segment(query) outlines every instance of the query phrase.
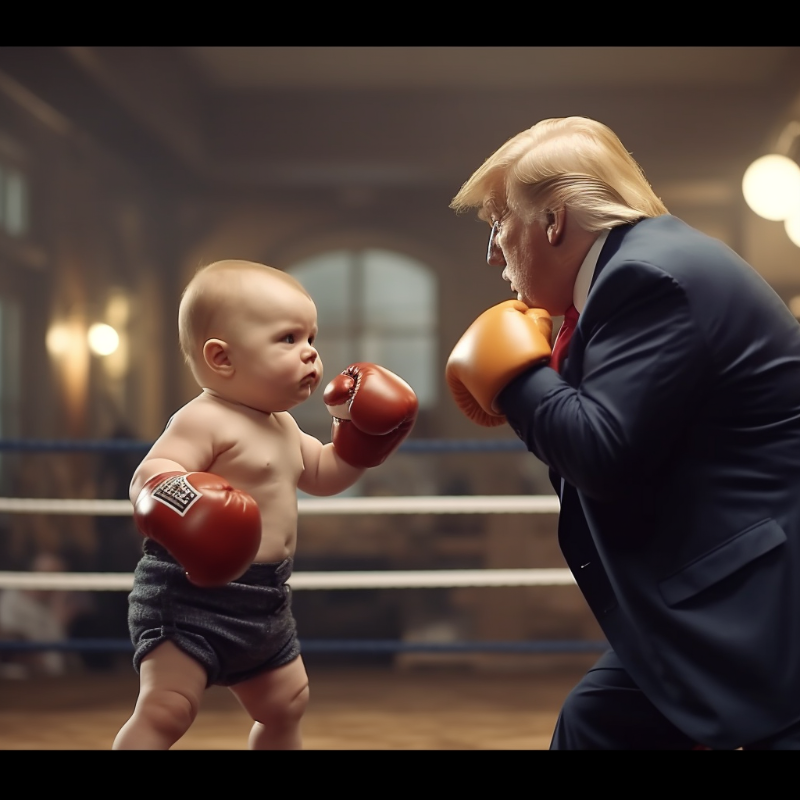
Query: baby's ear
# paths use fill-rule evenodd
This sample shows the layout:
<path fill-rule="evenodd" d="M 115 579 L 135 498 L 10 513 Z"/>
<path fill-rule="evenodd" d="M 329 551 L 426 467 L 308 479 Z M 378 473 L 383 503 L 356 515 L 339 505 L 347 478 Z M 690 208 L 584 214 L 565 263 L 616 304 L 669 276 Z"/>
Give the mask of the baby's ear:
<path fill-rule="evenodd" d="M 222 340 L 213 338 L 205 342 L 203 348 L 203 357 L 209 369 L 216 374 L 225 377 L 229 377 L 235 371 L 228 355 L 228 344 Z"/>

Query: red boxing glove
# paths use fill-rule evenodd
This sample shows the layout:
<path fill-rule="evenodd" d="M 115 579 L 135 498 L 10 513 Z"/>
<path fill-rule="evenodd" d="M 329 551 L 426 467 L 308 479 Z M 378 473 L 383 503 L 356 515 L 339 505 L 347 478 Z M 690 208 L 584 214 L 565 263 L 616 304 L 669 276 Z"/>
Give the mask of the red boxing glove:
<path fill-rule="evenodd" d="M 362 468 L 377 466 L 396 450 L 412 429 L 418 413 L 418 400 L 412 388 L 403 380 L 388 370 L 372 363 L 360 362 L 351 365 L 330 382 L 324 392 L 323 399 L 333 417 L 331 439 L 337 454 L 351 466 Z"/>
<path fill-rule="evenodd" d="M 261 538 L 261 515 L 255 500 L 248 494 L 235 489 L 224 479 L 212 473 L 198 472 L 167 472 L 151 477 L 141 490 L 134 505 L 134 519 L 140 532 L 163 546 L 183 567 L 190 582 L 201 587 L 215 587 L 222 586 L 240 577 L 252 563 L 259 549 Z"/>

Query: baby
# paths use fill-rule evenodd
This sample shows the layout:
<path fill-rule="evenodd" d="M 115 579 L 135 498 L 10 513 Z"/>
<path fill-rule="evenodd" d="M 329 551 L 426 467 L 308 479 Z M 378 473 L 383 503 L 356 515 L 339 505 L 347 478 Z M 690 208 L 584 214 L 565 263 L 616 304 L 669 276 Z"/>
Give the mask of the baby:
<path fill-rule="evenodd" d="M 414 425 L 418 408 L 416 395 L 406 382 L 382 367 L 367 363 L 352 364 L 328 385 L 323 396 L 333 418 L 331 442 L 324 444 L 301 430 L 288 410 L 307 400 L 321 383 L 322 365 L 316 348 L 317 314 L 313 300 L 299 282 L 280 270 L 250 261 L 225 260 L 199 270 L 184 291 L 178 314 L 180 347 L 202 392 L 176 412 L 134 473 L 129 491 L 137 524 L 145 538 L 129 601 L 129 624 L 141 689 L 132 715 L 117 734 L 113 749 L 168 749 L 185 734 L 196 717 L 204 691 L 209 685 L 227 685 L 253 720 L 249 738 L 250 749 L 301 749 L 300 723 L 309 698 L 308 679 L 299 648 L 289 585 L 297 534 L 297 490 L 317 496 L 335 495 L 355 483 L 367 468 L 379 465 L 402 443 Z"/>

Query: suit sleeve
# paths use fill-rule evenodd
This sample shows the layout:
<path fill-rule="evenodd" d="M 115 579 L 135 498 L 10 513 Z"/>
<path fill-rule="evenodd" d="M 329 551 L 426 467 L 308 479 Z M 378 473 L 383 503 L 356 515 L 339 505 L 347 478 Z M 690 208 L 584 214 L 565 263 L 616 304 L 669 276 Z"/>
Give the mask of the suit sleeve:
<path fill-rule="evenodd" d="M 677 281 L 652 265 L 631 262 L 621 265 L 594 292 L 584 312 L 583 339 L 575 354 L 582 379 L 574 388 L 551 369 L 535 368 L 516 378 L 498 398 L 512 428 L 531 451 L 569 483 L 596 500 L 612 500 L 652 482 L 681 441 L 683 432 L 704 399 L 704 381 L 710 369 L 709 349 L 699 335 L 687 297 Z"/>

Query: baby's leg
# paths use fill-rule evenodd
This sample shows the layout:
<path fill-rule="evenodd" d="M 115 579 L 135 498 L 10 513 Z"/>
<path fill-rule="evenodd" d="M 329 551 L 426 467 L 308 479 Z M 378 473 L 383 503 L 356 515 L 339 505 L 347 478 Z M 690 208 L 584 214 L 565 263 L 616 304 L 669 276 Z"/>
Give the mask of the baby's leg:
<path fill-rule="evenodd" d="M 117 734 L 112 749 L 130 749 L 167 750 L 186 733 L 196 717 L 207 682 L 207 675 L 204 668 L 170 641 L 166 641 L 143 658 L 140 667 L 140 690 L 133 714 Z"/>
<path fill-rule="evenodd" d="M 300 724 L 307 705 L 309 696 L 308 679 L 302 658 L 298 657 L 280 668 L 263 672 L 248 680 L 231 687 L 232 692 L 255 722 L 249 735 L 249 749 L 254 750 L 298 750 L 302 748 Z"/>

